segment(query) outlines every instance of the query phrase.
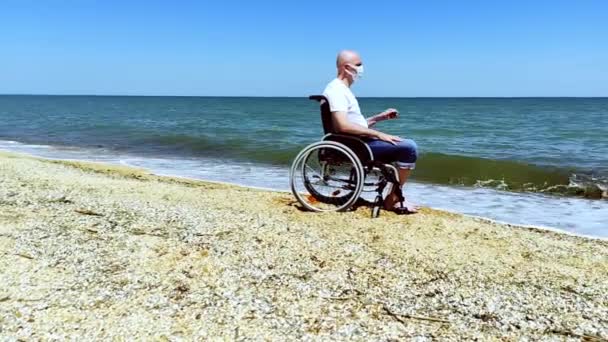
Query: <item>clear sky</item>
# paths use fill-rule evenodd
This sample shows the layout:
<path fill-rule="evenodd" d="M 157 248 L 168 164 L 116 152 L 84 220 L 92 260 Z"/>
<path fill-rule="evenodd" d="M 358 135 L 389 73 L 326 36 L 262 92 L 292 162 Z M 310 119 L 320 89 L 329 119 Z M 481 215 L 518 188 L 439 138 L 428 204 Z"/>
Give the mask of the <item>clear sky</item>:
<path fill-rule="evenodd" d="M 52 1 L 7 0 L 0 6 L 0 93 L 55 94 L 76 94 L 301 96 L 321 92 L 325 84 L 335 76 L 335 54 L 343 47 L 360 51 L 366 67 L 365 77 L 353 87 L 356 95 L 364 96 L 608 96 L 608 0 L 414 1 L 264 1 L 102 1 L 76 0 Z"/>

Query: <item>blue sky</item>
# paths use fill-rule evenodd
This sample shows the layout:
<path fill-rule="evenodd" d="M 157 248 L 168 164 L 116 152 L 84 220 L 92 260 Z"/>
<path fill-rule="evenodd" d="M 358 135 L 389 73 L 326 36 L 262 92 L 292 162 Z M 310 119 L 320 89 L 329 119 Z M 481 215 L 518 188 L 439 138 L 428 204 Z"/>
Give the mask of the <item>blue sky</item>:
<path fill-rule="evenodd" d="M 353 89 L 360 96 L 608 96 L 608 0 L 537 1 L 297 1 L 51 1 L 3 1 L 0 11 L 0 93 L 59 94 L 205 95 L 263 96 L 303 96 L 319 92 L 335 75 L 335 54 L 342 48 L 356 49 L 361 52 L 366 68 L 366 75 Z"/>

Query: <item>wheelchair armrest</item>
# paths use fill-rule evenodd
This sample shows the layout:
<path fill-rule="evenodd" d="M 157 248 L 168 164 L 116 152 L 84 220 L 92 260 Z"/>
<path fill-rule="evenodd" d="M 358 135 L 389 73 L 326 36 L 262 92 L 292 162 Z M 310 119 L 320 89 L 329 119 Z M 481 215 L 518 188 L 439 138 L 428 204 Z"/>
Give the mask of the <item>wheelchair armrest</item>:
<path fill-rule="evenodd" d="M 328 133 L 330 134 L 326 134 L 323 138 L 323 140 L 327 140 L 325 138 L 331 137 L 348 139 L 354 141 L 356 141 L 363 144 L 366 144 L 359 136 L 347 134 L 339 133 Z"/>
<path fill-rule="evenodd" d="M 363 164 L 374 160 L 373 154 L 370 148 L 365 141 L 364 141 L 357 136 L 345 134 L 341 134 L 329 133 L 324 136 L 322 140 L 336 141 L 345 145 L 351 149 L 359 158 Z"/>

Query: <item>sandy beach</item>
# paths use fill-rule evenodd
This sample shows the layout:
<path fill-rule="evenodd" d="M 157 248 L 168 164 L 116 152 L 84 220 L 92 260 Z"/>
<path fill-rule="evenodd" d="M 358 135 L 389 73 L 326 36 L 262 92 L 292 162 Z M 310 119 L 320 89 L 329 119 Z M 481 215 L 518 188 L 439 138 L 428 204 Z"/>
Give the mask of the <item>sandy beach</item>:
<path fill-rule="evenodd" d="M 151 175 L 145 171 L 98 164 L 44 160 L 0 152 L 0 340 L 94 339 L 183 340 L 216 338 L 229 340 L 252 339 L 288 340 L 311 339 L 344 340 L 443 339 L 563 339 L 600 341 L 608 339 L 608 242 L 543 230 L 508 226 L 425 208 L 417 215 L 399 216 L 384 211 L 379 219 L 370 219 L 367 207 L 348 213 L 311 213 L 300 210 L 290 194 Z"/>

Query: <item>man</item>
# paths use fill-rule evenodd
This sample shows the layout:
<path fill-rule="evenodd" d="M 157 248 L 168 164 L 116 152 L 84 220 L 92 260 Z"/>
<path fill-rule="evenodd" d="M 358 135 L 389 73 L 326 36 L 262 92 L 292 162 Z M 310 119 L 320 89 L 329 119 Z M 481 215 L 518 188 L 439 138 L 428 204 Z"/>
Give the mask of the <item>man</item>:
<path fill-rule="evenodd" d="M 363 64 L 359 55 L 355 51 L 344 50 L 337 55 L 337 77 L 327 85 L 323 94 L 327 99 L 332 113 L 333 127 L 339 133 L 360 136 L 370 147 L 375 159 L 383 162 L 396 164 L 399 171 L 400 186 L 403 187 L 415 165 L 417 158 L 417 146 L 414 141 L 383 133 L 370 128 L 380 121 L 398 118 L 398 110 L 391 108 L 367 119 L 363 117 L 357 100 L 349 87 L 363 75 Z M 403 206 L 399 203 L 397 194 L 393 191 L 385 200 L 385 209 L 394 211 L 399 214 L 416 213 L 417 207 L 405 199 Z"/>

